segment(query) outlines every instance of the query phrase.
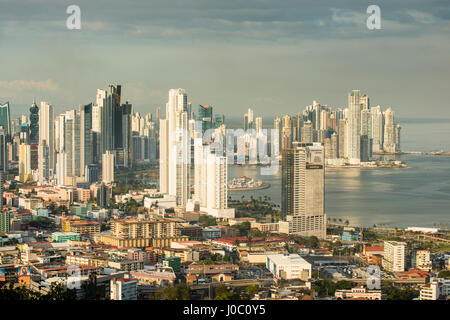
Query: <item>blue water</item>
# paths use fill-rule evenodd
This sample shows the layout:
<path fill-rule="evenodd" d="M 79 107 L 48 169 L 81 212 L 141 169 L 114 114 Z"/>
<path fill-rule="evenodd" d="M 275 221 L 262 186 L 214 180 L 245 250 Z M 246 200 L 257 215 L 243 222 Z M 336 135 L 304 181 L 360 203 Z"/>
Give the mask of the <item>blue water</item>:
<path fill-rule="evenodd" d="M 352 224 L 367 226 L 383 223 L 393 227 L 423 226 L 428 227 L 450 224 L 450 156 L 414 155 L 401 155 L 396 158 L 407 162 L 409 168 L 385 168 L 373 169 L 341 168 L 330 168 L 326 170 L 325 189 L 325 210 L 327 215 L 332 218 L 347 220 Z M 421 121 L 414 119 L 405 119 L 400 122 L 402 127 L 402 151 L 422 151 L 427 152 L 441 149 L 450 151 L 450 119 L 440 119 Z M 248 192 L 230 192 L 231 197 L 237 199 L 243 194 L 248 198 L 252 195 L 256 197 L 267 195 L 279 205 L 281 200 L 281 171 L 275 176 L 260 176 L 260 168 L 248 166 L 229 166 L 229 179 L 244 175 L 267 181 L 272 186 L 267 189 Z"/>

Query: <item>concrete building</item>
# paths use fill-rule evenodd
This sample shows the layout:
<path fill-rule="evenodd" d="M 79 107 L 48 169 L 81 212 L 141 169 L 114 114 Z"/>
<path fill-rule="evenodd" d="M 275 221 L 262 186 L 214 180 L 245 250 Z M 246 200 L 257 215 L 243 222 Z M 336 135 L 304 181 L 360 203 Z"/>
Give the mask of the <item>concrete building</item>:
<path fill-rule="evenodd" d="M 184 89 L 171 89 L 169 92 L 169 100 L 166 106 L 166 119 L 160 121 L 160 192 L 175 196 L 177 200 L 177 205 L 185 206 L 189 198 L 190 147 L 190 142 L 188 128 L 187 101 L 187 95 Z"/>
<path fill-rule="evenodd" d="M 421 270 L 430 271 L 432 268 L 432 263 L 430 257 L 430 251 L 428 250 L 414 250 L 412 254 L 411 260 L 412 268 L 418 269 Z"/>
<path fill-rule="evenodd" d="M 110 282 L 110 296 L 111 300 L 137 300 L 137 285 L 138 281 L 136 279 L 122 278 L 118 279 L 114 278 Z"/>
<path fill-rule="evenodd" d="M 70 240 L 75 241 L 80 241 L 80 235 L 79 233 L 71 232 L 55 232 L 53 233 L 52 234 L 52 241 L 57 242 L 66 242 Z"/>
<path fill-rule="evenodd" d="M 336 290 L 335 293 L 335 297 L 338 299 L 355 299 L 376 300 L 381 300 L 382 298 L 382 294 L 381 290 L 370 290 L 365 287 L 361 286 L 357 287 L 355 287 L 349 290 Z"/>
<path fill-rule="evenodd" d="M 289 223 L 289 233 L 305 236 L 316 236 L 323 239 L 326 235 L 326 216 L 324 212 L 324 203 L 325 197 L 324 188 L 325 182 L 324 167 L 325 163 L 323 146 L 317 143 L 307 145 L 299 146 L 301 144 L 295 143 L 293 148 L 285 150 L 282 157 L 282 211 Z"/>
<path fill-rule="evenodd" d="M 39 181 L 43 184 L 47 182 L 50 176 L 52 177 L 55 167 L 55 145 L 54 147 L 55 137 L 54 131 L 55 127 L 54 116 L 54 111 L 53 106 L 46 102 L 41 102 L 41 106 L 39 110 L 39 152 L 38 150 L 39 158 Z"/>
<path fill-rule="evenodd" d="M 392 272 L 401 272 L 405 271 L 406 242 L 388 241 L 384 241 L 384 250 L 382 262 L 382 267 L 386 270 Z"/>
<path fill-rule="evenodd" d="M 450 279 L 445 279 L 435 278 L 430 280 L 430 282 L 422 286 L 420 290 L 420 300 L 430 300 L 447 299 L 450 295 Z"/>
<path fill-rule="evenodd" d="M 274 255 L 267 255 L 266 268 L 278 279 L 284 279 L 288 280 L 293 279 L 300 279 L 305 281 L 309 279 L 311 276 L 312 265 L 297 254 L 278 254 Z"/>
<path fill-rule="evenodd" d="M 234 209 L 228 209 L 228 188 L 227 184 L 228 176 L 227 158 L 211 152 L 210 147 L 202 144 L 202 139 L 200 132 L 196 132 L 194 142 L 194 192 L 193 199 L 189 203 L 186 209 L 191 211 L 195 209 L 196 205 L 198 206 L 200 211 L 205 212 L 217 218 L 234 218 Z"/>
<path fill-rule="evenodd" d="M 102 159 L 102 182 L 107 183 L 113 183 L 114 181 L 114 162 L 115 156 L 109 151 L 107 151 L 103 154 Z"/>

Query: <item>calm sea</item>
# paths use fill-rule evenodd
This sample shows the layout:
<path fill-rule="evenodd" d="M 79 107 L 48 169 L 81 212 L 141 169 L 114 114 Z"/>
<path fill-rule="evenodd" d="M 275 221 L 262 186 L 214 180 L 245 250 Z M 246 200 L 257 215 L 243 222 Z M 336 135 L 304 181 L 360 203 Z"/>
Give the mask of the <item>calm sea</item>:
<path fill-rule="evenodd" d="M 432 227 L 440 224 L 444 226 L 450 223 L 450 156 L 412 155 L 401 155 L 396 158 L 407 162 L 409 168 L 403 169 L 391 168 L 369 169 L 327 169 L 325 183 L 325 203 L 326 213 L 329 217 L 346 220 L 355 225 L 371 226 L 375 224 L 386 224 L 391 227 L 402 227 L 415 226 Z M 426 152 L 438 150 L 450 151 L 450 119 L 398 119 L 402 127 L 401 136 L 401 146 L 403 151 L 421 151 Z M 260 176 L 260 168 L 253 166 L 229 166 L 229 179 L 240 176 L 246 176 L 267 181 L 271 185 L 269 189 L 241 192 L 229 192 L 233 199 L 240 199 L 243 194 L 247 198 L 268 196 L 279 205 L 281 198 L 281 170 L 275 176 Z"/>

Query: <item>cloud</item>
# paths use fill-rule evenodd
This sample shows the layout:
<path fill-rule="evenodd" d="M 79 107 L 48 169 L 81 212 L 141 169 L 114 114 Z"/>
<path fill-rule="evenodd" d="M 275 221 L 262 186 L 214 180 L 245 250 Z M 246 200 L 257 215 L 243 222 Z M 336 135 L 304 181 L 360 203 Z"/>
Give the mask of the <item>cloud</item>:
<path fill-rule="evenodd" d="M 427 24 L 435 23 L 437 20 L 433 15 L 425 12 L 418 11 L 412 10 L 408 10 L 407 13 L 416 21 L 420 23 Z"/>
<path fill-rule="evenodd" d="M 59 89 L 59 87 L 52 79 L 48 79 L 44 81 L 28 80 L 20 80 L 4 81 L 0 81 L 0 89 L 17 91 L 24 90 L 36 90 L 55 91 Z"/>

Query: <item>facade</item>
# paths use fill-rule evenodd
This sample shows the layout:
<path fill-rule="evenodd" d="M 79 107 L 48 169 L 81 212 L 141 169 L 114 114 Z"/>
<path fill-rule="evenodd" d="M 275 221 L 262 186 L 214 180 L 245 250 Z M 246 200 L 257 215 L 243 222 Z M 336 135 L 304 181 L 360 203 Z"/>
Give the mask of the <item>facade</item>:
<path fill-rule="evenodd" d="M 382 294 L 381 290 L 370 290 L 365 287 L 361 286 L 357 287 L 355 287 L 349 290 L 336 290 L 335 295 L 336 298 L 341 299 L 356 299 L 377 300 L 381 300 L 382 298 Z"/>
<path fill-rule="evenodd" d="M 43 101 L 39 110 L 39 152 L 38 150 L 39 160 L 38 164 L 39 168 L 39 177 L 42 183 L 48 182 L 49 177 L 53 176 L 55 165 L 55 146 L 54 144 L 55 140 L 54 127 L 55 129 L 54 115 L 54 111 L 53 106 L 48 103 Z"/>
<path fill-rule="evenodd" d="M 348 159 L 351 164 L 360 164 L 360 146 L 361 124 L 361 119 L 360 96 L 360 90 L 353 90 L 348 96 L 348 100 L 349 116 L 348 121 L 349 130 L 347 138 L 348 148 Z"/>
<path fill-rule="evenodd" d="M 113 278 L 110 282 L 110 296 L 111 300 L 137 300 L 137 286 L 138 280 L 134 279 L 121 278 L 119 279 Z"/>
<path fill-rule="evenodd" d="M 432 263 L 430 257 L 430 251 L 428 250 L 414 250 L 411 259 L 412 268 L 418 269 L 421 270 L 430 271 L 432 268 Z"/>
<path fill-rule="evenodd" d="M 324 190 L 325 181 L 324 168 L 324 147 L 317 143 L 313 143 L 315 144 L 299 146 L 295 144 L 294 148 L 287 149 L 283 154 L 282 159 L 282 211 L 289 223 L 289 233 L 305 236 L 316 236 L 320 238 L 325 238 L 326 234 L 326 216 L 324 212 L 324 200 L 325 195 Z"/>
<path fill-rule="evenodd" d="M 160 189 L 161 193 L 167 193 L 176 197 L 177 205 L 185 206 L 189 198 L 189 182 L 190 160 L 190 141 L 188 131 L 187 95 L 184 89 L 171 89 L 169 92 L 169 100 L 166 106 L 166 119 L 160 121 Z"/>
<path fill-rule="evenodd" d="M 57 242 L 66 242 L 70 240 L 75 241 L 80 241 L 80 235 L 79 233 L 71 232 L 54 232 L 52 235 L 52 241 Z"/>
<path fill-rule="evenodd" d="M 210 105 L 199 105 L 198 110 L 197 117 L 197 121 L 200 121 L 201 125 L 201 132 L 205 134 L 205 131 L 213 128 L 213 107 Z"/>
<path fill-rule="evenodd" d="M 390 153 L 394 153 L 397 151 L 396 140 L 396 127 L 394 123 L 394 112 L 393 112 L 391 107 L 388 107 L 386 111 L 383 113 L 384 119 L 384 141 L 383 146 L 384 152 Z"/>
<path fill-rule="evenodd" d="M 11 219 L 10 212 L 6 211 L 2 212 L 0 210 L 0 233 L 6 233 L 10 232 L 10 221 Z"/>
<path fill-rule="evenodd" d="M 0 127 L 3 127 L 3 129 L 8 137 L 11 137 L 12 131 L 11 124 L 10 107 L 9 102 L 5 102 L 7 103 L 0 103 Z"/>
<path fill-rule="evenodd" d="M 406 242 L 386 241 L 384 243 L 384 250 L 382 264 L 383 268 L 388 271 L 393 272 L 401 272 L 405 271 Z"/>
<path fill-rule="evenodd" d="M 310 279 L 311 275 L 312 265 L 297 254 L 278 254 L 274 255 L 267 255 L 266 267 L 276 278 L 289 280 L 294 279 L 300 279 L 305 281 Z"/>
<path fill-rule="evenodd" d="M 450 279 L 442 279 L 436 278 L 430 280 L 430 282 L 422 286 L 420 290 L 420 300 L 430 300 L 447 299 L 450 295 Z"/>
<path fill-rule="evenodd" d="M 105 183 L 113 183 L 114 181 L 114 164 L 115 156 L 109 151 L 107 151 L 103 154 L 102 159 L 102 182 Z"/>
<path fill-rule="evenodd" d="M 199 132 L 195 132 L 196 136 L 194 140 L 194 192 L 193 199 L 189 201 L 191 206 L 197 204 L 200 210 L 206 212 L 210 215 L 217 217 L 234 217 L 234 209 L 228 209 L 227 162 L 227 158 L 216 154 L 211 151 L 209 146 L 203 145 L 202 138 Z"/>

